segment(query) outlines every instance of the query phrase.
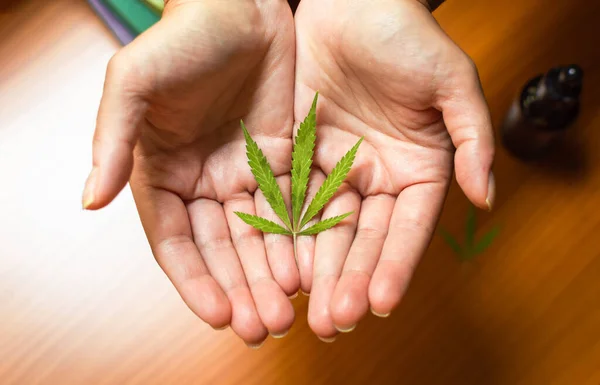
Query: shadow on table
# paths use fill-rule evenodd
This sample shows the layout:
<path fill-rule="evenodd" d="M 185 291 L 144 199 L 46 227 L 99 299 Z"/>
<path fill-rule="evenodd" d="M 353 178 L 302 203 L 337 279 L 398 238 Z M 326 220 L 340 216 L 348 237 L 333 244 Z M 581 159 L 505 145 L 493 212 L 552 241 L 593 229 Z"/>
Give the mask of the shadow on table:
<path fill-rule="evenodd" d="M 32 1 L 30 0 L 0 0 L 0 12 L 9 12 L 14 11 L 23 6 L 24 6 Z"/>
<path fill-rule="evenodd" d="M 558 145 L 554 147 L 551 153 L 543 159 L 532 163 L 531 166 L 539 170 L 545 174 L 551 176 L 569 181 L 583 180 L 588 175 L 589 165 L 585 139 L 579 135 L 571 135 Z"/>
<path fill-rule="evenodd" d="M 475 311 L 476 306 L 465 298 L 451 294 L 453 285 L 465 279 L 462 266 L 454 266 L 455 278 L 439 285 L 430 277 L 421 276 L 425 284 L 415 290 L 409 290 L 405 299 L 388 319 L 379 319 L 369 314 L 352 333 L 340 335 L 333 344 L 322 343 L 315 338 L 307 339 L 303 344 L 304 352 L 298 352 L 298 359 L 294 364 L 294 374 L 287 377 L 286 384 L 291 385 L 311 384 L 318 385 L 330 384 L 425 385 L 429 384 L 498 385 L 507 383 L 506 369 L 515 364 L 507 361 L 511 358 L 506 356 L 507 346 L 498 346 L 504 340 L 499 340 L 497 334 Z M 302 324 L 307 315 L 301 310 L 296 317 Z M 504 329 L 505 335 L 511 329 Z"/>

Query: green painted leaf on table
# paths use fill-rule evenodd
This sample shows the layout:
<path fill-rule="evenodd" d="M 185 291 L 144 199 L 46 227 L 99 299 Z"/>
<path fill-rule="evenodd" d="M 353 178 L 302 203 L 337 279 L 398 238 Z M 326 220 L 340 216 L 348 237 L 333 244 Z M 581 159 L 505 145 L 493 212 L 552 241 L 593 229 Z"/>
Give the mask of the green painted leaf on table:
<path fill-rule="evenodd" d="M 349 216 L 353 214 L 353 211 L 345 214 L 333 217 L 323 220 L 304 230 L 299 233 L 301 235 L 313 235 L 329 229 L 337 225 L 343 220 Z"/>
<path fill-rule="evenodd" d="M 486 250 L 491 244 L 495 238 L 496 238 L 500 231 L 500 227 L 499 226 L 495 226 L 488 232 L 484 235 L 482 237 L 479 241 L 474 247 L 473 250 L 474 254 L 479 254 Z"/>
<path fill-rule="evenodd" d="M 442 238 L 454 252 L 460 256 L 464 255 L 463 254 L 463 250 L 458 241 L 447 231 L 443 228 L 439 228 L 438 232 Z"/>
<path fill-rule="evenodd" d="M 304 121 L 301 123 L 297 133 L 292 156 L 291 182 L 292 198 L 292 218 L 293 230 L 297 231 L 300 230 L 299 226 L 301 213 L 304 203 L 312 165 L 312 161 L 316 139 L 316 109 L 318 98 L 318 93 L 316 93 L 310 110 Z"/>
<path fill-rule="evenodd" d="M 241 218 L 244 222 L 253 227 L 265 233 L 279 234 L 286 235 L 292 235 L 292 233 L 288 230 L 276 223 L 261 217 L 240 212 L 235 212 L 236 215 Z"/>
<path fill-rule="evenodd" d="M 474 246 L 474 241 L 476 230 L 476 211 L 475 207 L 471 204 L 468 209 L 466 222 L 465 233 L 465 245 L 467 249 L 472 249 Z"/>
<path fill-rule="evenodd" d="M 309 205 L 301 221 L 300 228 L 302 228 L 315 216 L 334 195 L 345 179 L 353 164 L 359 147 L 363 140 L 362 137 L 342 158 L 336 165 L 319 189 L 317 193 Z"/>
<path fill-rule="evenodd" d="M 292 227 L 289 216 L 281 191 L 270 166 L 262 151 L 251 137 L 242 120 L 241 125 L 243 130 L 246 142 L 247 155 L 251 169 L 260 189 L 263 193 L 267 201 L 274 211 L 287 227 L 291 230 Z"/>

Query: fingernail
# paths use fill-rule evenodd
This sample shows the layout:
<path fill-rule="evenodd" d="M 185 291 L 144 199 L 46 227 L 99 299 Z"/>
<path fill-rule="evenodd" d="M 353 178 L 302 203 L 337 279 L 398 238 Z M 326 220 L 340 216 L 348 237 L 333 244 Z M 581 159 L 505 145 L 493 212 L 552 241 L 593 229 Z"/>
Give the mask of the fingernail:
<path fill-rule="evenodd" d="M 255 344 L 246 344 L 250 349 L 257 350 L 261 348 L 264 344 L 266 340 L 263 340 L 262 342 Z"/>
<path fill-rule="evenodd" d="M 302 290 L 299 291 L 303 294 L 303 295 L 308 297 L 310 294 L 305 292 Z"/>
<path fill-rule="evenodd" d="M 341 328 L 337 326 L 334 327 L 340 332 L 343 333 L 349 333 L 353 331 L 356 327 L 356 325 L 353 325 L 347 328 Z"/>
<path fill-rule="evenodd" d="M 285 332 L 278 334 L 271 334 L 272 337 L 276 339 L 280 339 L 284 337 L 288 334 L 289 330 L 286 330 Z"/>
<path fill-rule="evenodd" d="M 97 180 L 97 176 L 98 172 L 95 166 L 90 173 L 86 182 L 83 194 L 82 201 L 82 205 L 83 209 L 87 209 L 94 203 L 95 197 L 95 192 Z"/>
<path fill-rule="evenodd" d="M 390 316 L 390 313 L 386 313 L 384 314 L 376 312 L 375 310 L 371 308 L 371 310 L 372 314 L 378 317 L 382 318 L 386 318 Z"/>
<path fill-rule="evenodd" d="M 492 171 L 490 171 L 488 182 L 488 189 L 487 194 L 486 203 L 488 207 L 488 211 L 492 211 L 494 205 L 495 197 L 495 190 L 496 188 L 495 183 L 495 179 L 494 175 Z"/>
<path fill-rule="evenodd" d="M 294 298 L 298 297 L 298 292 L 295 293 L 287 297 L 290 299 L 296 299 Z"/>
<path fill-rule="evenodd" d="M 336 339 L 336 337 L 328 337 L 330 338 L 322 337 L 318 336 L 319 340 L 320 340 L 325 343 L 333 343 Z"/>

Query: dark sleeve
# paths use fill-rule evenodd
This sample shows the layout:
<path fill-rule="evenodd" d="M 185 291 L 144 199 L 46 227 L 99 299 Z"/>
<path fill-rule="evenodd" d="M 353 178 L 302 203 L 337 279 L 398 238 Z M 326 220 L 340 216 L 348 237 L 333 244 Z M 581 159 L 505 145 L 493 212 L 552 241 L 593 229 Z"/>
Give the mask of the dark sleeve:
<path fill-rule="evenodd" d="M 440 6 L 445 0 L 428 0 L 429 7 L 432 12 Z"/>
<path fill-rule="evenodd" d="M 429 7 L 432 12 L 440 6 L 445 0 L 426 0 L 429 5 Z M 291 8 L 294 14 L 300 2 L 300 0 L 288 0 L 288 2 Z"/>
<path fill-rule="evenodd" d="M 300 0 L 288 0 L 288 2 L 291 8 L 294 14 L 300 2 Z"/>

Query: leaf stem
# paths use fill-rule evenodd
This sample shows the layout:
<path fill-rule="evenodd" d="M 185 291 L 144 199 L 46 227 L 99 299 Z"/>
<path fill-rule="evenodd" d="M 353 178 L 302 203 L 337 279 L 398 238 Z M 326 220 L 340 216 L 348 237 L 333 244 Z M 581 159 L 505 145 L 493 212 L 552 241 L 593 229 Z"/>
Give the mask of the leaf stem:
<path fill-rule="evenodd" d="M 298 260 L 297 245 L 297 233 L 295 232 L 293 232 L 293 240 L 294 256 L 297 268 L 299 268 Z"/>

